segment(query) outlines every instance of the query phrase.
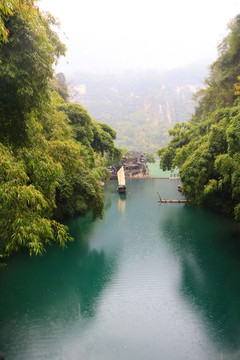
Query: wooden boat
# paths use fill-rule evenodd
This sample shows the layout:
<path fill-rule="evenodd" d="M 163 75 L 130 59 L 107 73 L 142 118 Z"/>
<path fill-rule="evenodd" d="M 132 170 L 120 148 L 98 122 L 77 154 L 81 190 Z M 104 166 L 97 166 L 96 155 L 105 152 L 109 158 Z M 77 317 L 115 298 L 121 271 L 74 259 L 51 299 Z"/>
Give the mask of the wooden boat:
<path fill-rule="evenodd" d="M 123 166 L 118 170 L 117 174 L 118 180 L 118 187 L 117 191 L 120 193 L 124 193 L 126 192 L 126 188 L 125 175 Z"/>
<path fill-rule="evenodd" d="M 182 192 L 182 186 L 180 185 L 179 184 L 177 190 L 180 192 Z"/>

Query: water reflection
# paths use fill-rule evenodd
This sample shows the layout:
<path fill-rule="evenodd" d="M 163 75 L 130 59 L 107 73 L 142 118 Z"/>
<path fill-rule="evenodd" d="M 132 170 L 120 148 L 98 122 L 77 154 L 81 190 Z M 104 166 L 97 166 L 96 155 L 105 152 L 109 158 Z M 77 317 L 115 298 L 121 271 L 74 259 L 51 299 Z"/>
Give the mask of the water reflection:
<path fill-rule="evenodd" d="M 205 210 L 189 208 L 186 206 L 174 216 L 169 217 L 166 211 L 161 221 L 161 230 L 181 264 L 182 278 L 180 288 L 180 293 L 188 303 L 192 304 L 198 312 L 200 316 L 204 318 L 204 323 L 208 327 L 209 335 L 214 343 L 221 349 L 235 352 L 240 350 L 240 314 L 239 310 L 240 288 L 240 281 L 239 277 L 240 265 L 240 250 L 238 229 L 233 227 L 233 223 L 222 217 Z"/>
<path fill-rule="evenodd" d="M 0 275 L 1 296 L 0 301 L 0 347 L 6 354 L 8 360 L 36 359 L 87 359 L 124 360 L 128 359 L 205 360 L 236 360 L 240 342 L 238 325 L 240 321 L 238 302 L 240 285 L 240 252 L 232 224 L 218 215 L 179 204 L 158 204 L 156 193 L 160 190 L 167 197 L 175 198 L 177 191 L 174 182 L 152 180 L 147 181 L 133 180 L 128 183 L 127 203 L 116 191 L 116 183 L 112 182 L 105 187 L 107 208 L 103 220 L 92 221 L 91 215 L 67 222 L 76 241 L 65 251 L 51 247 L 43 258 L 30 258 L 23 254 L 10 259 L 8 267 Z M 21 356 L 16 356 L 18 350 Z"/>
<path fill-rule="evenodd" d="M 65 324 L 74 323 L 93 317 L 97 311 L 98 301 L 104 288 L 111 279 L 115 265 L 114 258 L 105 254 L 103 250 L 91 249 L 88 240 L 94 230 L 96 222 L 92 222 L 89 216 L 89 222 L 86 216 L 83 222 L 80 217 L 71 223 L 72 234 L 75 238 L 75 242 L 70 244 L 66 251 L 56 248 L 49 248 L 47 254 L 43 257 L 29 258 L 28 254 L 22 254 L 10 259 L 6 269 L 1 271 L 0 282 L 1 293 L 0 302 L 1 321 L 0 332 L 0 349 L 7 353 L 7 346 L 14 356 L 15 341 L 19 349 L 26 347 L 27 336 L 24 331 L 31 331 L 35 328 L 41 329 L 41 337 L 50 332 L 50 329 L 64 329 Z M 37 336 L 32 335 L 31 341 L 37 341 Z"/>
<path fill-rule="evenodd" d="M 126 193 L 124 194 L 119 194 L 118 203 L 118 208 L 119 212 L 123 215 L 125 214 L 126 200 Z"/>

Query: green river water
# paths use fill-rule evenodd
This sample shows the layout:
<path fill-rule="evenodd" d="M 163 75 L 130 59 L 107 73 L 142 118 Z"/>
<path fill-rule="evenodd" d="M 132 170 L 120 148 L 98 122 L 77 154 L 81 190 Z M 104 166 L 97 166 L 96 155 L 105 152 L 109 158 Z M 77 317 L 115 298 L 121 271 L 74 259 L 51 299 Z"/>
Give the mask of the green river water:
<path fill-rule="evenodd" d="M 90 216 L 76 218 L 67 222 L 75 241 L 69 244 L 67 249 L 63 250 L 55 246 L 48 248 L 45 256 L 30 258 L 26 252 L 9 258 L 7 267 L 0 271 L 0 349 L 4 352 L 6 360 L 69 360 L 108 360 L 112 359 L 131 360 L 240 360 L 240 238 L 238 229 L 232 221 L 210 211 L 181 204 L 162 204 L 158 202 L 157 191 L 165 198 L 181 198 L 176 188 L 179 182 L 168 180 L 128 180 L 126 198 L 120 197 L 116 191 L 117 184 L 114 180 L 105 186 L 106 205 L 104 219 L 92 221 Z"/>

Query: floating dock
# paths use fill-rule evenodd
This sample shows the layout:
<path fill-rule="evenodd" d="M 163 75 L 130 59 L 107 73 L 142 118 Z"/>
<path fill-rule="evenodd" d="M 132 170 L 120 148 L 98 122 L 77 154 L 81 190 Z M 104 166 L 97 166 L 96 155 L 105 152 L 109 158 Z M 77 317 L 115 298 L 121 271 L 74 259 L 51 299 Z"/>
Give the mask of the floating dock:
<path fill-rule="evenodd" d="M 188 201 L 185 199 L 162 199 L 159 193 L 157 192 L 159 199 L 160 202 L 163 203 L 185 203 Z"/>

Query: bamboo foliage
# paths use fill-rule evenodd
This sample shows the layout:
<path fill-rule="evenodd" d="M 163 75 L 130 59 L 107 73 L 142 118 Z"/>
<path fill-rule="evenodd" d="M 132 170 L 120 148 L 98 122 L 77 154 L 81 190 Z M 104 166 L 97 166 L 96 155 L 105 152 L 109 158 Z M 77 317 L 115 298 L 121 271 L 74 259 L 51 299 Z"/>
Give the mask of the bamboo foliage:
<path fill-rule="evenodd" d="M 86 110 L 75 104 L 71 106 L 51 87 L 50 80 L 53 76 L 53 64 L 65 51 L 65 47 L 60 41 L 56 33 L 52 31 L 51 25 L 56 23 L 51 14 L 42 14 L 33 1 L 0 0 L 0 57 L 2 62 L 0 69 L 0 259 L 24 248 L 29 250 L 30 255 L 41 255 L 45 252 L 47 243 L 57 242 L 61 247 L 65 247 L 67 242 L 71 240 L 67 227 L 59 222 L 62 218 L 92 211 L 93 217 L 102 216 L 104 203 L 101 188 L 96 181 L 108 176 L 109 172 L 104 165 L 104 160 L 100 163 L 97 159 L 107 153 L 111 154 L 119 153 L 114 146 L 113 140 L 117 134 L 107 125 L 97 123 L 87 114 Z M 71 116 L 75 119 L 78 126 L 76 133 Z"/>

